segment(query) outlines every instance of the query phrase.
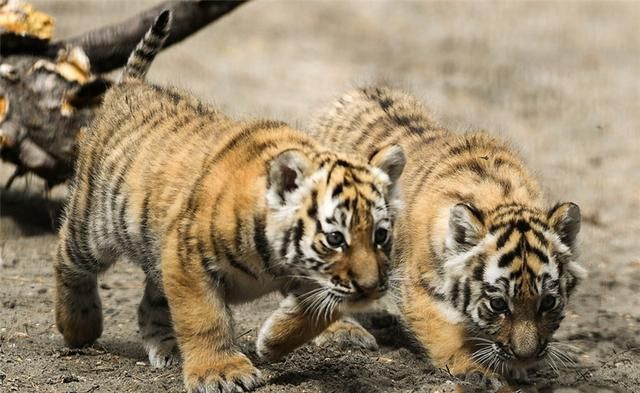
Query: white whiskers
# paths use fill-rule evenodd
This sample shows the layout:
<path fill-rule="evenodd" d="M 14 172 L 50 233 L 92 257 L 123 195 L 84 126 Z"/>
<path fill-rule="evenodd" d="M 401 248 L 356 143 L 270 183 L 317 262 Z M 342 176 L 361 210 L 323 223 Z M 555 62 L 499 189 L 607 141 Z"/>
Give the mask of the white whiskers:
<path fill-rule="evenodd" d="M 312 290 L 304 294 L 299 297 L 299 305 L 307 315 L 311 317 L 314 322 L 318 323 L 322 321 L 328 324 L 334 314 L 337 307 L 341 302 L 341 298 L 333 293 L 330 288 L 321 287 Z"/>
<path fill-rule="evenodd" d="M 557 373 L 560 365 L 565 368 L 572 368 L 576 366 L 576 362 L 571 355 L 570 356 L 565 350 L 561 349 L 564 347 L 568 349 L 576 351 L 578 348 L 572 345 L 563 343 L 555 342 L 550 342 L 547 348 L 547 355 L 545 358 L 546 363 Z"/>

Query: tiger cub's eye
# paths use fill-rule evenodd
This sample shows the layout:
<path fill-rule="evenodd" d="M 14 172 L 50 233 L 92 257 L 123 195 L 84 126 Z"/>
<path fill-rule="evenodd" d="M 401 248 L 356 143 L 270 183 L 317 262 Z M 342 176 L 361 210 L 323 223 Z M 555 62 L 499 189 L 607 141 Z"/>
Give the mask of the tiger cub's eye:
<path fill-rule="evenodd" d="M 490 306 L 493 311 L 497 313 L 502 313 L 508 310 L 508 306 L 505 300 L 501 298 L 492 298 L 490 301 Z"/>
<path fill-rule="evenodd" d="M 389 233 L 387 229 L 383 228 L 377 228 L 375 232 L 374 237 L 375 243 L 378 245 L 385 245 L 389 238 Z"/>
<path fill-rule="evenodd" d="M 327 242 L 330 246 L 335 248 L 339 247 L 343 245 L 345 241 L 344 236 L 341 232 L 333 232 L 326 234 L 325 233 L 325 237 Z"/>
<path fill-rule="evenodd" d="M 550 295 L 545 295 L 542 299 L 541 303 L 540 304 L 540 311 L 545 312 L 543 311 L 548 311 L 554 308 L 556 304 L 556 299 L 554 296 Z"/>

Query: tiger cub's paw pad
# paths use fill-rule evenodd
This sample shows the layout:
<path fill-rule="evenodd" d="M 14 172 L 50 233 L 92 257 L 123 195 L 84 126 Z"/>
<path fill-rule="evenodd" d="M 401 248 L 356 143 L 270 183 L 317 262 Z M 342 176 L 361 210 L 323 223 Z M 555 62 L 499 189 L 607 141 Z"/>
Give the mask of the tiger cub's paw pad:
<path fill-rule="evenodd" d="M 212 392 L 221 393 L 228 393 L 249 392 L 264 384 L 264 380 L 259 370 L 253 366 L 248 358 L 242 354 L 237 354 L 223 358 L 207 367 L 200 364 L 190 367 L 186 365 L 184 370 L 185 378 L 185 385 L 189 393 L 208 393 Z"/>
<path fill-rule="evenodd" d="M 374 351 L 379 349 L 375 337 L 359 324 L 354 321 L 346 321 L 342 320 L 336 322 L 328 328 L 320 335 L 314 339 L 314 343 L 318 346 L 323 347 L 335 347 L 339 349 L 360 348 Z"/>

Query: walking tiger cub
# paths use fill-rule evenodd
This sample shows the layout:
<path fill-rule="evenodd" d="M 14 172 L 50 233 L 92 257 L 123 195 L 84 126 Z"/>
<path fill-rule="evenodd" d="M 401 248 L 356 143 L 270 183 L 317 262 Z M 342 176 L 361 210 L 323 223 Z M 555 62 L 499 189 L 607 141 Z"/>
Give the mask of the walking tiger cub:
<path fill-rule="evenodd" d="M 455 374 L 525 369 L 538 361 L 547 360 L 552 365 L 564 356 L 550 340 L 563 318 L 568 300 L 585 271 L 576 263 L 576 237 L 580 228 L 580 211 L 577 205 L 568 202 L 547 208 L 536 182 L 520 159 L 508 146 L 485 133 L 455 134 L 437 126 L 422 105 L 409 95 L 385 88 L 365 88 L 345 95 L 314 124 L 312 134 L 328 143 L 329 148 L 339 149 L 346 153 L 371 155 L 381 146 L 391 143 L 401 143 L 407 155 L 407 165 L 400 181 L 400 192 L 406 206 L 399 216 L 394 235 L 393 263 L 399 265 L 399 307 L 409 329 L 437 366 L 446 367 Z M 336 327 L 328 330 L 335 335 Z"/>
<path fill-rule="evenodd" d="M 404 152 L 397 144 L 379 149 L 368 161 L 325 151 L 306 134 L 274 121 L 234 121 L 185 93 L 144 83 L 142 79 L 169 32 L 170 13 L 162 13 L 130 58 L 120 83 L 108 91 L 97 119 L 80 142 L 79 157 L 55 261 L 56 296 L 55 309 L 57 327 L 70 347 L 92 344 L 102 333 L 102 313 L 96 278 L 122 256 L 140 265 L 146 274 L 146 284 L 138 315 L 141 335 L 152 365 L 161 367 L 174 362 L 181 354 L 185 386 L 189 392 L 248 392 L 263 382 L 261 374 L 234 344 L 233 325 L 228 305 L 253 299 L 276 290 L 289 294 L 259 332 L 257 347 L 259 355 L 275 360 L 317 335 L 346 309 L 365 306 L 385 293 L 393 224 L 399 203 L 396 185 L 404 166 Z"/>

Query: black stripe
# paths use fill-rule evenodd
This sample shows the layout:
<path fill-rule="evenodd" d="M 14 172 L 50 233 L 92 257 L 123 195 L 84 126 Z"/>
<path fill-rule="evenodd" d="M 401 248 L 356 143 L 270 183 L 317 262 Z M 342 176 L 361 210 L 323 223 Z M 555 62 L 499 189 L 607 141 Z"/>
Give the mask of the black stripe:
<path fill-rule="evenodd" d="M 140 229 L 142 241 L 144 252 L 143 252 L 146 263 L 150 267 L 155 261 L 152 260 L 152 255 L 155 255 L 155 250 L 153 246 L 153 241 L 151 233 L 151 229 L 149 219 L 149 210 L 150 194 L 146 193 L 143 201 L 141 218 L 140 221 Z"/>
<path fill-rule="evenodd" d="M 82 194 L 77 191 L 74 192 L 75 208 L 70 212 L 71 220 L 68 227 L 70 237 L 72 238 L 73 245 L 77 247 L 77 251 L 82 259 L 92 255 L 91 250 L 88 244 L 88 239 L 90 230 L 89 223 L 89 219 L 91 212 L 92 196 L 96 181 L 90 181 L 91 177 L 87 180 L 87 188 L 86 192 Z M 85 206 L 83 210 L 79 212 L 77 210 L 77 200 L 83 198 L 85 202 Z M 76 219 L 82 219 L 78 229 Z M 95 171 L 93 167 L 91 171 Z"/>
<path fill-rule="evenodd" d="M 176 340 L 175 336 L 172 334 L 168 336 L 167 336 L 160 340 L 161 344 L 162 343 L 172 340 L 170 341 L 175 340 Z"/>
<path fill-rule="evenodd" d="M 339 185 L 335 186 L 332 192 L 332 198 L 334 198 L 340 194 L 343 190 L 343 184 L 337 184 Z"/>
<path fill-rule="evenodd" d="M 209 242 L 214 249 L 212 253 L 217 254 L 221 251 L 218 244 L 216 242 L 216 234 L 219 232 L 215 226 L 221 199 L 226 194 L 222 193 L 218 193 L 212 203 L 212 207 L 208 225 L 208 230 Z M 188 255 L 192 248 L 188 249 L 182 245 L 186 243 L 179 243 L 178 247 L 183 257 L 181 257 L 184 263 L 187 259 Z M 204 243 L 199 241 L 198 245 L 201 258 L 206 259 Z M 190 236 L 186 233 L 181 233 L 182 238 L 187 238 Z M 178 229 L 184 230 L 185 226 L 183 225 Z M 224 188 L 225 183 L 222 188 Z"/>
<path fill-rule="evenodd" d="M 463 306 L 462 311 L 463 313 L 468 315 L 467 311 L 467 307 L 468 307 L 470 302 L 471 292 L 470 284 L 469 280 L 465 280 L 463 292 Z"/>
<path fill-rule="evenodd" d="M 374 109 L 370 107 L 366 106 L 362 108 L 358 108 L 358 113 L 351 113 L 344 117 L 349 118 L 349 123 L 343 128 L 350 132 L 349 136 L 353 137 L 353 130 L 359 130 L 357 137 L 348 145 L 353 146 L 361 146 L 365 139 L 371 137 L 372 126 L 381 120 L 381 116 L 376 116 L 372 119 L 370 119 L 368 123 L 364 124 L 362 120 L 364 116 L 370 114 Z M 341 139 L 345 139 L 345 135 L 343 133 Z"/>
<path fill-rule="evenodd" d="M 251 270 L 248 266 L 238 260 L 234 254 L 230 246 L 225 239 L 221 236 L 217 236 L 213 234 L 214 245 L 217 251 L 221 251 L 224 256 L 229 264 L 233 267 L 241 271 L 256 280 L 258 279 L 257 274 Z"/>
<path fill-rule="evenodd" d="M 547 255 L 541 250 L 535 247 L 534 247 L 527 243 L 527 251 L 528 251 L 536 255 L 540 261 L 544 264 L 548 264 L 549 263 L 549 259 Z"/>
<path fill-rule="evenodd" d="M 294 230 L 294 244 L 297 256 L 301 256 L 302 254 L 301 245 L 300 243 L 304 234 L 305 228 L 305 227 L 304 223 L 302 219 L 298 219 L 296 226 Z"/>
<path fill-rule="evenodd" d="M 547 239 L 545 238 L 543 233 L 540 231 L 534 228 L 531 228 L 530 232 L 535 236 L 543 247 L 547 247 L 548 245 Z"/>
<path fill-rule="evenodd" d="M 434 160 L 431 165 L 427 166 L 421 165 L 416 172 L 411 176 L 415 179 L 417 176 L 417 180 L 413 182 L 411 189 L 406 195 L 411 199 L 407 201 L 407 205 L 414 204 L 416 199 L 423 198 L 424 194 L 418 191 L 422 190 L 427 181 L 433 173 L 433 170 L 443 162 L 440 160 Z"/>
<path fill-rule="evenodd" d="M 234 246 L 236 251 L 243 251 L 243 234 L 246 229 L 241 214 L 236 207 L 234 210 L 235 222 L 235 227 Z"/>
<path fill-rule="evenodd" d="M 449 156 L 455 156 L 459 155 L 465 151 L 470 152 L 474 147 L 469 140 L 465 138 L 462 142 L 464 143 L 458 143 L 457 145 L 453 145 L 447 152 L 446 155 Z"/>
<path fill-rule="evenodd" d="M 504 267 L 510 266 L 513 261 L 518 254 L 518 250 L 517 248 L 515 249 L 510 251 L 506 253 L 501 256 L 498 262 L 498 266 L 501 268 L 506 268 Z"/>
<path fill-rule="evenodd" d="M 456 279 L 454 284 L 450 292 L 451 301 L 456 309 L 458 306 L 459 293 L 460 279 Z"/>
<path fill-rule="evenodd" d="M 134 50 L 134 55 L 143 61 L 145 65 L 152 61 L 155 56 L 156 52 L 157 54 L 157 49 L 154 48 L 146 45 L 142 45 Z"/>
<path fill-rule="evenodd" d="M 156 35 L 161 36 L 166 35 L 169 30 L 168 25 L 170 18 L 170 11 L 164 9 L 156 19 L 154 23 L 151 28 L 151 32 Z"/>
<path fill-rule="evenodd" d="M 522 269 L 517 269 L 519 270 L 512 271 L 509 276 L 509 279 L 512 280 L 516 280 L 521 277 L 523 273 Z"/>
<path fill-rule="evenodd" d="M 503 247 L 506 243 L 513 233 L 513 229 L 514 228 L 510 227 L 498 237 L 496 244 L 496 248 L 499 249 Z"/>
<path fill-rule="evenodd" d="M 271 248 L 268 242 L 266 235 L 266 229 L 265 222 L 265 218 L 258 215 L 254 216 L 254 232 L 253 237 L 256 249 L 260 257 L 265 271 L 272 273 L 271 258 Z"/>
<path fill-rule="evenodd" d="M 139 254 L 137 252 L 139 248 L 134 243 L 129 232 L 126 218 L 127 212 L 128 198 L 124 195 L 122 204 L 120 208 L 118 221 L 119 219 L 120 234 L 122 235 L 123 243 L 127 252 L 128 257 L 135 258 L 137 262 L 140 262 Z M 139 250 L 144 254 L 144 250 Z M 116 234 L 118 231 L 116 227 Z"/>
<path fill-rule="evenodd" d="M 523 233 L 524 233 L 530 230 L 531 228 L 529 224 L 529 223 L 522 219 L 520 219 L 516 221 L 515 226 L 517 230 Z"/>
<path fill-rule="evenodd" d="M 64 257 L 62 254 L 62 247 L 64 247 L 64 251 L 70 263 L 77 266 L 87 262 L 80 256 L 72 243 L 74 241 L 68 236 L 64 241 L 58 248 L 58 255 L 61 262 L 64 262 Z"/>
<path fill-rule="evenodd" d="M 236 259 L 232 252 L 225 246 L 224 249 L 225 250 L 224 254 L 231 266 L 243 272 L 251 277 L 256 280 L 258 279 L 258 278 L 257 274 L 250 270 L 250 268 Z"/>
<path fill-rule="evenodd" d="M 75 247 L 79 239 L 80 234 L 86 234 L 86 232 L 76 230 L 76 219 L 82 219 L 84 223 L 87 219 L 86 214 L 86 210 L 81 212 L 77 211 L 77 199 L 81 198 L 81 193 L 77 191 L 74 191 L 71 205 L 67 209 L 66 215 L 67 225 L 67 236 L 64 245 L 68 256 L 74 264 L 80 262 L 82 258 L 79 252 Z"/>
<path fill-rule="evenodd" d="M 318 194 L 317 190 L 313 189 L 311 193 L 311 206 L 308 208 L 307 213 L 309 217 L 313 218 L 319 223 L 317 218 L 318 206 L 317 198 Z"/>
<path fill-rule="evenodd" d="M 484 274 L 485 270 L 485 264 L 483 263 L 479 263 L 474 267 L 473 272 L 473 276 L 474 280 L 479 281 L 483 281 Z"/>

